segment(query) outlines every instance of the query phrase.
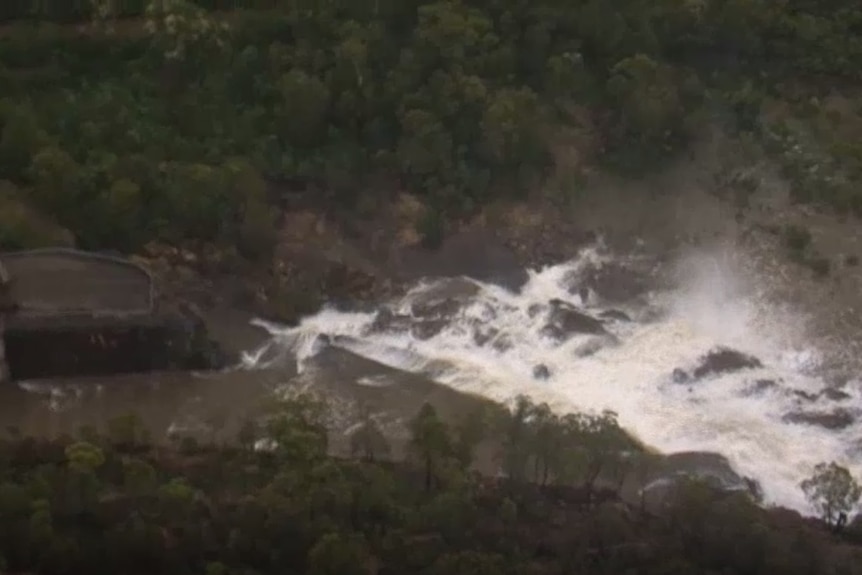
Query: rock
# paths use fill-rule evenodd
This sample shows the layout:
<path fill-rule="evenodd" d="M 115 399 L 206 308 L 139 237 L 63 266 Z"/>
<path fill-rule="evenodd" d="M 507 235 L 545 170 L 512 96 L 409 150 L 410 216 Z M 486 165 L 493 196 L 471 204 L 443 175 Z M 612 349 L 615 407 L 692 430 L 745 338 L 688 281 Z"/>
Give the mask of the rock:
<path fill-rule="evenodd" d="M 687 372 L 680 368 L 675 368 L 672 373 L 672 379 L 674 383 L 680 384 L 684 384 L 690 382 L 690 377 Z"/>
<path fill-rule="evenodd" d="M 543 335 L 550 337 L 560 342 L 565 341 L 577 334 L 610 335 L 605 329 L 602 322 L 578 310 L 573 306 L 559 299 L 555 299 L 550 302 L 551 308 L 547 322 L 541 331 Z"/>
<path fill-rule="evenodd" d="M 473 334 L 473 341 L 477 346 L 482 347 L 492 340 L 498 335 L 499 331 L 495 328 L 484 329 L 480 326 L 474 329 Z"/>
<path fill-rule="evenodd" d="M 712 375 L 729 373 L 745 369 L 750 369 L 762 367 L 762 363 L 757 358 L 732 349 L 720 347 L 712 350 L 702 357 L 698 366 L 693 370 L 692 377 L 696 380 Z"/>
<path fill-rule="evenodd" d="M 829 412 L 824 411 L 814 412 L 793 412 L 785 415 L 783 418 L 784 422 L 819 426 L 831 430 L 839 430 L 844 429 L 852 424 L 855 418 L 852 413 L 845 409 L 837 409 Z"/>
<path fill-rule="evenodd" d="M 777 381 L 770 379 L 759 379 L 752 384 L 749 388 L 745 390 L 744 395 L 748 396 L 755 395 L 759 395 L 767 391 L 767 390 L 775 388 L 777 385 Z"/>
<path fill-rule="evenodd" d="M 581 358 L 592 356 L 606 346 L 617 343 L 617 340 L 611 336 L 607 336 L 605 337 L 596 337 L 579 346 L 575 351 L 575 356 Z"/>
<path fill-rule="evenodd" d="M 726 456 L 713 452 L 705 452 L 693 451 L 691 452 L 677 452 L 668 455 L 664 463 L 663 474 L 668 475 L 685 475 L 702 478 L 708 481 L 718 488 L 729 491 L 748 490 L 749 483 L 735 471 Z"/>
<path fill-rule="evenodd" d="M 630 316 L 624 312 L 620 310 L 613 309 L 609 309 L 604 311 L 599 314 L 599 318 L 607 320 L 611 320 L 621 322 L 631 322 L 632 320 Z"/>
<path fill-rule="evenodd" d="M 835 388 L 827 388 L 820 392 L 819 396 L 827 399 L 833 401 L 839 402 L 848 400 L 851 397 L 850 394 Z"/>
<path fill-rule="evenodd" d="M 578 290 L 578 294 L 580 298 L 582 305 L 587 305 L 590 299 L 590 289 L 585 286 L 581 286 Z"/>
<path fill-rule="evenodd" d="M 354 266 L 350 266 L 343 262 L 327 262 L 328 266 L 323 273 L 321 278 L 322 292 L 335 299 L 350 300 L 367 298 L 372 295 L 378 283 L 377 278 L 369 272 Z"/>
<path fill-rule="evenodd" d="M 717 498 L 728 492 L 745 492 L 756 498 L 762 494 L 762 490 L 756 481 L 738 474 L 733 468 L 725 456 L 712 452 L 679 452 L 667 455 L 660 465 L 642 485 L 644 502 L 648 510 L 655 513 L 664 513 L 667 509 L 667 505 L 671 503 L 680 486 L 684 485 L 685 478 L 697 478 L 713 490 L 713 495 Z"/>
<path fill-rule="evenodd" d="M 410 329 L 411 317 L 401 314 L 397 314 L 388 308 L 381 308 L 377 313 L 374 320 L 369 328 L 372 333 L 399 332 L 404 332 Z"/>
<path fill-rule="evenodd" d="M 499 336 L 494 338 L 492 345 L 493 349 L 498 352 L 501 353 L 508 351 L 513 347 L 513 344 L 510 337 L 504 333 Z"/>
<path fill-rule="evenodd" d="M 405 248 L 396 267 L 408 280 L 431 276 L 466 277 L 500 286 L 517 293 L 528 280 L 528 275 L 515 253 L 503 244 L 490 232 L 480 229 L 469 229 L 446 238 L 440 248 L 433 251 L 417 248 Z"/>
<path fill-rule="evenodd" d="M 814 394 L 800 390 L 792 390 L 793 394 L 799 398 L 809 402 L 812 402 L 816 400 L 819 394 Z"/>
<path fill-rule="evenodd" d="M 330 336 L 326 334 L 318 334 L 315 339 L 313 343 L 313 347 L 317 352 L 331 345 L 332 341 Z"/>
<path fill-rule="evenodd" d="M 764 391 L 768 389 L 774 388 L 777 384 L 776 380 L 766 379 L 761 379 L 756 381 L 754 386 L 757 391 Z"/>
<path fill-rule="evenodd" d="M 527 314 L 530 319 L 534 318 L 543 310 L 543 306 L 539 304 L 533 304 L 528 307 Z"/>
<path fill-rule="evenodd" d="M 533 367 L 533 377 L 538 380 L 546 380 L 550 378 L 550 371 L 548 367 L 544 364 L 539 364 Z"/>
<path fill-rule="evenodd" d="M 762 487 L 760 483 L 757 479 L 746 476 L 743 476 L 742 478 L 746 486 L 747 491 L 749 492 L 754 500 L 758 502 L 762 502 L 764 495 Z"/>
<path fill-rule="evenodd" d="M 584 289 L 588 289 L 597 295 L 601 300 L 611 302 L 627 302 L 635 299 L 647 293 L 652 287 L 652 279 L 647 271 L 637 269 L 617 263 L 605 263 L 590 268 L 580 273 L 579 282 L 572 276 L 571 281 L 570 293 L 579 293 Z M 573 284 L 577 281 L 577 285 Z"/>
<path fill-rule="evenodd" d="M 433 338 L 444 330 L 448 324 L 448 319 L 431 319 L 413 323 L 410 328 L 410 332 L 413 337 L 420 340 L 427 340 Z"/>
<path fill-rule="evenodd" d="M 411 311 L 415 317 L 432 318 L 451 317 L 472 302 L 482 289 L 474 282 L 464 278 L 449 278 L 437 282 L 425 290 L 415 295 L 411 303 Z"/>

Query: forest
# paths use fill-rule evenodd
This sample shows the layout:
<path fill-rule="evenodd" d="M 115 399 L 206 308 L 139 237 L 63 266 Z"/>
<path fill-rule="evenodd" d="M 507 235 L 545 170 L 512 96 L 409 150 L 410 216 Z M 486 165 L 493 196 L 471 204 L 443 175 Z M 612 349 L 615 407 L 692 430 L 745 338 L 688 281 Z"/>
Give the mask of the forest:
<path fill-rule="evenodd" d="M 621 2 L 538 0 L 357 0 L 9 0 L 0 6 L 0 246 L 9 249 L 70 242 L 84 248 L 135 252 L 151 240 L 173 244 L 202 242 L 235 248 L 243 258 L 266 259 L 273 245 L 280 198 L 284 190 L 300 190 L 306 199 L 328 207 L 372 205 L 380 190 L 405 189 L 423 196 L 439 218 L 467 214 L 493 198 L 525 196 L 540 186 L 557 161 L 558 141 L 569 130 L 588 130 L 592 144 L 579 152 L 586 164 L 632 176 L 656 168 L 685 150 L 705 123 L 716 121 L 781 148 L 795 150 L 788 125 L 768 126 L 760 113 L 763 102 L 779 96 L 816 109 L 817 97 L 837 86 L 849 89 L 859 85 L 862 56 L 862 8 L 852 2 L 801 0 L 625 0 Z M 830 142 L 830 181 L 814 180 L 817 170 L 797 158 L 787 165 L 800 199 L 861 213 L 862 147 L 847 138 Z"/>
<path fill-rule="evenodd" d="M 680 480 L 658 513 L 621 501 L 611 481 L 600 487 L 595 478 L 623 465 L 642 467 L 655 459 L 624 437 L 611 414 L 554 416 L 547 407 L 520 397 L 511 410 L 487 408 L 449 425 L 427 403 L 410 422 L 406 457 L 398 463 L 390 457 L 388 441 L 372 417 L 366 417 L 351 435 L 351 459 L 328 457 L 327 405 L 312 394 L 294 394 L 273 402 L 264 419 L 243 425 L 234 442 L 219 445 L 183 437 L 169 445 L 154 445 L 138 420 L 129 415 L 109 420 L 105 430 L 84 427 L 76 436 L 45 440 L 26 438 L 9 429 L 0 445 L 0 569 L 5 573 L 73 574 L 236 574 L 391 575 L 592 574 L 850 574 L 860 572 L 862 529 L 855 521 L 838 534 L 786 510 L 762 510 L 747 493 L 723 493 L 698 480 Z M 498 457 L 505 474 L 496 478 L 478 475 L 471 467 L 476 447 L 485 433 L 501 436 Z M 859 487 L 815 474 L 810 481 L 850 499 L 859 497 Z M 843 502 L 813 490 L 812 501 L 826 503 L 824 518 L 833 524 Z"/>

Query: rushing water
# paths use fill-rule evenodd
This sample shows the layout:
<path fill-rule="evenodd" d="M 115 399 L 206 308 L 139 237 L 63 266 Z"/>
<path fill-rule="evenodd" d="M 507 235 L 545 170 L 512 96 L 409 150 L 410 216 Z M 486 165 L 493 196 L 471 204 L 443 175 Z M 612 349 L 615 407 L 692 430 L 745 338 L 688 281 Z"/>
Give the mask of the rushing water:
<path fill-rule="evenodd" d="M 403 371 L 422 374 L 455 389 L 505 401 L 524 393 L 561 411 L 611 409 L 619 414 L 620 423 L 643 441 L 663 451 L 714 451 L 726 455 L 737 471 L 760 481 L 767 502 L 808 511 L 798 484 L 819 461 L 837 460 L 862 473 L 853 456 L 860 427 L 855 420 L 842 429 L 788 421 L 786 415 L 803 412 L 830 413 L 839 408 L 845 418 L 853 419 L 861 398 L 855 382 L 848 383 L 839 394 L 822 395 L 825 384 L 818 376 L 820 353 L 806 344 L 804 318 L 770 301 L 730 252 L 692 254 L 664 266 L 645 257 L 619 257 L 599 248 L 584 250 L 575 260 L 534 272 L 517 295 L 495 286 L 462 279 L 438 278 L 421 283 L 403 297 L 370 314 L 326 309 L 290 329 L 268 326 L 274 337 L 265 348 L 247 357 L 248 364 L 261 366 L 286 354 L 295 355 L 300 372 L 328 342 Z M 674 381 L 673 372 L 678 368 L 691 372 L 701 358 L 719 345 L 758 357 L 761 368 L 736 370 L 685 383 Z M 547 326 L 557 305 L 601 320 L 608 334 L 549 333 Z M 626 272 L 630 281 L 641 280 L 645 289 L 613 294 L 617 301 L 610 302 L 599 286 L 589 291 L 587 277 L 611 265 Z"/>

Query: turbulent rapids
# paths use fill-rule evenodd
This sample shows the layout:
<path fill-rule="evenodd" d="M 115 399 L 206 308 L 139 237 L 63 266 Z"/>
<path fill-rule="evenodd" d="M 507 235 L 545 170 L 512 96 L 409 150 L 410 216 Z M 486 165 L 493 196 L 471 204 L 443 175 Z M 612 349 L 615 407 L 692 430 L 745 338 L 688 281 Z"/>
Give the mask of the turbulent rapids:
<path fill-rule="evenodd" d="M 310 359 L 330 344 L 403 371 L 422 374 L 455 389 L 505 401 L 524 393 L 561 411 L 610 409 L 618 413 L 621 424 L 644 442 L 664 452 L 711 451 L 725 455 L 740 474 L 758 479 L 768 502 L 808 511 L 798 485 L 817 462 L 834 459 L 862 472 L 852 464 L 860 429 L 856 419 L 859 395 L 854 381 L 840 388 L 828 386 L 819 376 L 819 350 L 804 348 L 804 322 L 757 293 L 728 253 L 691 255 L 669 263 L 642 255 L 616 256 L 598 246 L 583 251 L 573 261 L 532 272 L 519 294 L 465 278 L 434 278 L 418 284 L 403 297 L 367 314 L 326 309 L 291 329 L 268 326 L 274 337 L 265 348 L 247 357 L 250 364 L 260 366 L 285 353 L 296 357 L 300 372 L 311 364 Z M 357 384 L 386 385 L 387 381 L 362 381 Z"/>

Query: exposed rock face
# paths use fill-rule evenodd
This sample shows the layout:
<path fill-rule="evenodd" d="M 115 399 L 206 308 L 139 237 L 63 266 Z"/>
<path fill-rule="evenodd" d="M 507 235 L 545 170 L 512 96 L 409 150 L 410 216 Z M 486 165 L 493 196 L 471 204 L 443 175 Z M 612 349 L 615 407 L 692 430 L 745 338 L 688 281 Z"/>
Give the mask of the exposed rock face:
<path fill-rule="evenodd" d="M 838 389 L 834 388 L 825 388 L 820 394 L 820 396 L 832 401 L 839 402 L 845 401 L 851 398 L 850 394 Z"/>
<path fill-rule="evenodd" d="M 743 395 L 752 396 L 760 395 L 770 390 L 775 388 L 778 384 L 775 380 L 769 379 L 760 379 L 752 383 L 745 391 Z"/>
<path fill-rule="evenodd" d="M 489 232 L 477 228 L 463 231 L 447 238 L 439 249 L 431 251 L 418 248 L 409 248 L 400 256 L 402 273 L 406 275 L 406 279 L 417 279 L 422 276 L 464 276 L 480 281 L 497 285 L 516 292 L 528 281 L 528 275 L 521 262 L 514 252 L 501 243 Z"/>
<path fill-rule="evenodd" d="M 613 336 L 610 335 L 606 336 L 597 336 L 592 338 L 576 348 L 575 353 L 575 357 L 583 358 L 591 356 L 607 346 L 616 344 L 619 341 Z"/>
<path fill-rule="evenodd" d="M 618 263 L 605 263 L 589 268 L 577 276 L 569 279 L 569 292 L 573 294 L 584 291 L 596 293 L 599 299 L 606 302 L 621 303 L 628 302 L 643 296 L 655 286 L 650 270 Z"/>
<path fill-rule="evenodd" d="M 734 372 L 746 369 L 761 368 L 762 364 L 758 358 L 727 348 L 717 348 L 712 350 L 702 357 L 698 365 L 692 372 L 692 378 L 698 380 L 708 376 Z"/>
<path fill-rule="evenodd" d="M 793 423 L 819 426 L 831 430 L 840 430 L 852 425 L 856 417 L 848 410 L 839 408 L 832 411 L 795 412 L 787 414 L 783 417 L 784 421 Z"/>
<path fill-rule="evenodd" d="M 578 334 L 609 335 L 601 321 L 579 310 L 572 305 L 559 299 L 555 299 L 550 302 L 550 309 L 547 322 L 542 329 L 542 334 L 561 342 L 565 341 Z"/>
<path fill-rule="evenodd" d="M 427 340 L 437 335 L 446 328 L 455 316 L 474 301 L 474 298 L 481 288 L 473 282 L 462 278 L 452 278 L 438 283 L 413 297 L 409 314 L 396 313 L 391 308 L 380 308 L 370 329 L 373 333 L 392 332 L 409 332 L 418 339 Z M 478 345 L 482 345 L 495 335 L 494 330 L 486 331 L 477 326 L 477 330 L 474 335 Z"/>
<path fill-rule="evenodd" d="M 551 374 L 549 368 L 543 364 L 539 364 L 533 367 L 533 377 L 538 380 L 545 380 L 549 379 Z"/>
<path fill-rule="evenodd" d="M 661 512 L 669 498 L 685 478 L 698 478 L 716 490 L 716 495 L 725 492 L 746 492 L 756 499 L 762 495 L 762 488 L 756 480 L 742 476 L 735 471 L 725 456 L 712 452 L 676 452 L 668 455 L 663 461 L 659 468 L 648 480 L 644 486 L 644 498 L 648 508 L 656 512 Z"/>
<path fill-rule="evenodd" d="M 432 287 L 416 296 L 412 301 L 411 310 L 415 317 L 424 318 L 450 318 L 472 302 L 481 289 L 475 282 L 462 278 L 450 278 L 437 283 Z"/>
<path fill-rule="evenodd" d="M 798 398 L 808 402 L 813 402 L 817 400 L 819 394 L 810 393 L 803 390 L 793 390 L 793 394 Z"/>

